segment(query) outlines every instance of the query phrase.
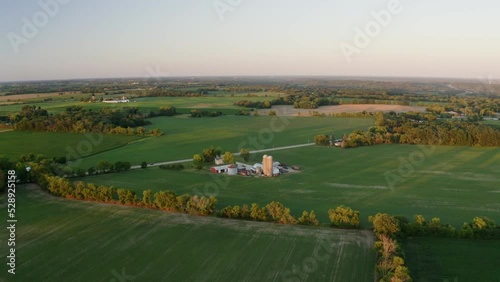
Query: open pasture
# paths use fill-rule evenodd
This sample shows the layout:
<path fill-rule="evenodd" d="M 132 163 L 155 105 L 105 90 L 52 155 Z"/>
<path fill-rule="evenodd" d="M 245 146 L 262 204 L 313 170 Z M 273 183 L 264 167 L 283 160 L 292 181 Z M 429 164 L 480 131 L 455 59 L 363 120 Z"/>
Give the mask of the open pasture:
<path fill-rule="evenodd" d="M 500 241 L 496 240 L 468 240 L 444 238 L 409 238 L 404 240 L 402 246 L 406 255 L 406 262 L 411 272 L 412 277 L 414 281 L 442 282 L 443 281 L 498 281 L 500 276 Z"/>
<path fill-rule="evenodd" d="M 164 132 L 164 136 L 144 139 L 124 147 L 94 155 L 83 160 L 81 165 L 87 168 L 95 165 L 102 160 L 116 161 L 121 160 L 130 161 L 134 166 L 143 161 L 152 162 L 158 162 L 192 158 L 194 154 L 200 154 L 202 150 L 211 146 L 220 146 L 226 151 L 237 152 L 239 147 L 245 147 L 251 149 L 260 149 L 301 144 L 314 142 L 314 135 L 324 133 L 329 134 L 333 133 L 339 138 L 345 133 L 358 129 L 367 130 L 373 123 L 373 119 L 367 118 L 313 118 L 295 117 L 289 118 L 262 116 L 223 116 L 214 118 L 162 117 L 149 119 L 153 123 L 146 128 L 159 128 Z"/>
<path fill-rule="evenodd" d="M 136 107 L 146 112 L 151 111 L 158 111 L 161 106 L 170 105 L 180 109 L 205 109 L 209 110 L 214 109 L 239 109 L 250 110 L 232 105 L 236 102 L 241 100 L 260 101 L 267 99 L 275 99 L 279 95 L 275 93 L 269 93 L 267 97 L 257 96 L 259 97 L 248 97 L 237 95 L 231 97 L 229 93 L 222 97 L 220 96 L 208 95 L 200 97 L 135 97 L 131 94 L 129 103 L 122 103 L 114 104 L 97 102 L 95 103 L 84 103 L 80 102 L 80 97 L 88 98 L 91 94 L 83 94 L 73 95 L 73 100 L 68 93 L 62 96 L 56 95 L 51 96 L 61 99 L 46 102 L 40 101 L 29 104 L 39 106 L 51 113 L 63 112 L 67 107 L 77 105 L 85 108 L 97 110 L 106 107 L 112 108 L 131 107 Z M 25 104 L 16 104 L 12 105 L 0 105 L 0 115 L 18 113 Z M 99 94 L 98 97 L 109 98 L 120 98 L 123 94 L 110 95 L 106 96 Z M 2 99 L 9 99 L 5 95 Z"/>
<path fill-rule="evenodd" d="M 219 200 L 216 206 L 220 209 L 228 205 L 241 205 L 255 202 L 262 205 L 274 200 L 281 202 L 290 208 L 295 216 L 300 216 L 303 210 L 314 210 L 321 222 L 328 222 L 327 211 L 339 205 L 347 205 L 361 212 L 361 221 L 365 228 L 370 226 L 366 217 L 381 212 L 405 216 L 412 220 L 414 215 L 421 214 L 429 221 L 433 217 L 441 217 L 441 222 L 453 224 L 459 229 L 465 221 L 471 221 L 474 216 L 487 216 L 500 224 L 500 148 L 451 147 L 447 146 L 427 147 L 407 145 L 379 145 L 352 149 L 344 149 L 314 146 L 271 152 L 275 160 L 291 165 L 300 165 L 301 173 L 286 174 L 275 178 L 250 178 L 238 176 L 230 177 L 209 173 L 208 166 L 202 171 L 187 169 L 183 171 L 167 171 L 156 168 L 140 169 L 122 173 L 85 177 L 83 181 L 130 188 L 140 193 L 145 189 L 159 190 L 172 190 L 177 193 L 204 194 L 215 194 Z M 424 156 L 419 163 L 405 167 L 406 163 L 413 159 L 418 160 L 417 156 Z M 400 176 L 399 182 L 388 182 L 386 175 Z M 263 154 L 258 154 L 249 163 L 260 162 Z"/>
<path fill-rule="evenodd" d="M 316 109 L 297 109 L 292 106 L 288 105 L 283 105 L 273 106 L 272 109 L 262 109 L 258 110 L 259 114 L 263 115 L 268 114 L 270 110 L 273 110 L 284 114 L 290 116 L 310 116 L 312 112 L 316 112 L 327 115 L 329 114 L 344 113 L 356 113 L 365 111 L 374 113 L 379 111 L 388 112 L 392 111 L 397 112 L 407 112 L 411 111 L 416 112 L 425 112 L 427 107 L 415 106 L 389 105 L 385 104 L 341 104 L 343 105 L 326 106 L 322 106 Z"/>
<path fill-rule="evenodd" d="M 293 281 L 306 278 L 310 281 L 373 281 L 375 254 L 372 247 L 374 238 L 371 232 L 314 228 L 191 216 L 151 210 L 67 200 L 53 197 L 40 190 L 36 185 L 17 187 L 18 221 L 16 232 L 16 276 L 7 275 L 5 263 L 0 274 L 0 280 L 4 281 L 107 281 L 198 281 Z M 7 254 L 7 248 L 1 248 L 0 255 L 5 258 Z M 6 230 L 4 221 L 1 229 Z"/>
<path fill-rule="evenodd" d="M 72 156 L 73 158 L 82 157 L 117 148 L 144 137 L 135 136 L 115 135 L 107 135 L 72 133 L 59 133 L 39 132 L 17 131 L 0 131 L 0 154 L 5 156 L 12 160 L 18 160 L 21 154 L 25 155 L 32 153 L 36 155 L 41 154 L 50 158 L 55 157 Z"/>

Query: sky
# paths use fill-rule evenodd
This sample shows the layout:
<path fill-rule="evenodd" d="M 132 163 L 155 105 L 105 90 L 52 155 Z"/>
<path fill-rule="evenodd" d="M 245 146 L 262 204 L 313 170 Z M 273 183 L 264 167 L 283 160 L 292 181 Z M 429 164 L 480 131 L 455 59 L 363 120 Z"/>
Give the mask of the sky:
<path fill-rule="evenodd" d="M 450 77 L 471 78 L 500 77 L 500 2 L 481 0 L 361 0 L 357 1 L 325 0 L 140 0 L 64 0 L 12 1 L 2 0 L 0 6 L 0 81 L 125 77 L 174 76 L 212 76 L 279 75 Z"/>

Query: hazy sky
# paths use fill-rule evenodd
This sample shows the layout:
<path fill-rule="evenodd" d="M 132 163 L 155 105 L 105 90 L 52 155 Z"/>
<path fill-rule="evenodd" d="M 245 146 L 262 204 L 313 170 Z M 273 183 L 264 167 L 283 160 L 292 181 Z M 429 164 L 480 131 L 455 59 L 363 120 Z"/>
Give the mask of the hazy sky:
<path fill-rule="evenodd" d="M 185 76 L 208 75 L 316 75 L 470 77 L 500 77 L 500 2 L 480 0 L 382 0 L 347 1 L 315 0 L 135 0 L 57 0 L 27 1 L 3 0 L 0 4 L 0 81 L 137 76 L 160 75 Z M 373 12 L 381 11 L 385 21 L 374 19 Z M 356 30 L 365 30 L 367 26 L 371 35 L 360 35 Z M 400 6 L 387 10 L 391 2 Z M 44 9 L 40 3 L 53 3 Z M 349 60 L 345 54 L 351 52 Z"/>

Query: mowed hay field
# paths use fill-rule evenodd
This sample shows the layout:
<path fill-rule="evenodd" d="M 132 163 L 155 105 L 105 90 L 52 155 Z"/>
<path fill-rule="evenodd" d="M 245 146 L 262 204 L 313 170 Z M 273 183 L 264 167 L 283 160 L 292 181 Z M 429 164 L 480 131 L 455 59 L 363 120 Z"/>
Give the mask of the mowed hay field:
<path fill-rule="evenodd" d="M 301 173 L 286 174 L 275 178 L 267 178 L 215 175 L 208 171 L 209 166 L 200 172 L 190 168 L 183 171 L 167 171 L 154 167 L 121 173 L 101 175 L 83 178 L 82 181 L 130 188 L 141 194 L 144 189 L 150 189 L 154 191 L 171 190 L 177 193 L 216 195 L 219 200 L 216 208 L 221 209 L 228 205 L 242 205 L 254 202 L 263 205 L 271 201 L 279 201 L 291 208 L 292 212 L 295 216 L 300 216 L 303 210 L 314 210 L 322 222 L 328 222 L 327 211 L 339 205 L 347 205 L 361 212 L 361 221 L 365 228 L 371 227 L 366 217 L 381 212 L 405 216 L 412 220 L 415 214 L 422 214 L 428 221 L 433 217 L 441 217 L 441 222 L 452 224 L 460 229 L 464 221 L 471 221 L 474 216 L 486 216 L 500 223 L 500 148 L 451 147 L 445 146 L 428 147 L 407 145 L 379 145 L 352 149 L 312 146 L 266 153 L 272 155 L 275 160 L 291 165 L 300 165 Z M 405 165 L 411 158 L 418 160 L 415 156 L 424 156 L 420 161 L 408 169 Z M 386 178 L 387 173 L 398 176 L 400 181 L 391 184 Z M 260 162 L 263 153 L 255 156 L 251 163 Z"/>
<path fill-rule="evenodd" d="M 40 190 L 36 185 L 17 187 L 17 204 L 16 255 L 17 261 L 16 276 L 8 276 L 5 263 L 0 274 L 6 281 L 132 281 L 214 281 L 293 281 L 288 279 L 315 281 L 373 281 L 375 255 L 373 248 L 373 235 L 367 231 L 354 231 L 325 228 L 313 228 L 183 215 L 152 210 L 67 200 L 53 197 Z M 1 248 L 0 255 L 5 258 L 7 254 L 6 248 Z"/>
<path fill-rule="evenodd" d="M 212 118 L 168 117 L 160 117 L 149 119 L 153 124 L 146 128 L 159 128 L 164 132 L 163 136 L 145 139 L 124 147 L 91 156 L 82 160 L 82 166 L 86 168 L 94 166 L 101 160 L 118 161 L 118 160 L 129 161 L 134 165 L 138 165 L 141 161 L 154 162 L 169 161 L 192 158 L 194 154 L 199 154 L 203 149 L 208 148 L 212 145 L 216 147 L 220 146 L 226 151 L 237 152 L 239 147 L 245 147 L 251 149 L 261 149 L 300 144 L 314 142 L 314 136 L 318 134 L 333 133 L 339 138 L 345 133 L 349 133 L 356 129 L 366 130 L 373 125 L 373 118 L 316 118 L 294 117 L 246 116 L 228 116 Z"/>
<path fill-rule="evenodd" d="M 414 281 L 434 281 L 438 282 L 447 281 L 500 281 L 500 240 L 468 240 L 444 238 L 409 238 L 404 240 L 402 246 L 406 255 L 406 262 L 411 272 L 412 277 Z"/>
<path fill-rule="evenodd" d="M 32 153 L 36 155 L 41 154 L 49 158 L 67 156 L 78 157 L 82 157 L 123 146 L 130 142 L 144 138 L 137 136 L 112 135 L 73 133 L 27 132 L 29 131 L 7 131 L 5 132 L 0 132 L 0 155 L 4 155 L 12 160 L 18 160 L 21 154 L 25 155 Z"/>

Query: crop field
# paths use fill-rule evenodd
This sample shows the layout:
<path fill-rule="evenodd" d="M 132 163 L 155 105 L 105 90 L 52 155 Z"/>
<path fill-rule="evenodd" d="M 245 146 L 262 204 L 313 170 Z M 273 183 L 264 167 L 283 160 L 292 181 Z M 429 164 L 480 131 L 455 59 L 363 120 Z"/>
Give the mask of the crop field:
<path fill-rule="evenodd" d="M 152 162 L 157 162 L 191 158 L 210 146 L 221 147 L 226 151 L 236 152 L 240 146 L 252 149 L 260 149 L 314 142 L 314 135 L 324 133 L 331 134 L 332 132 L 339 138 L 345 133 L 358 129 L 367 130 L 373 123 L 373 119 L 367 118 L 324 118 L 249 116 L 223 116 L 214 118 L 162 117 L 149 119 L 153 124 L 146 128 L 160 128 L 165 135 L 159 137 L 144 139 L 124 147 L 91 156 L 82 161 L 82 167 L 94 166 L 101 160 L 115 161 L 120 160 L 126 160 L 136 165 L 143 161 Z"/>
<path fill-rule="evenodd" d="M 274 178 L 263 178 L 215 175 L 208 171 L 208 166 L 202 171 L 187 169 L 183 171 L 167 171 L 154 167 L 121 173 L 86 177 L 83 181 L 129 188 L 141 193 L 145 189 L 151 189 L 155 191 L 170 190 L 180 193 L 201 194 L 215 194 L 219 200 L 216 206 L 220 209 L 228 205 L 240 205 L 255 202 L 262 205 L 274 200 L 281 202 L 290 208 L 295 216 L 300 216 L 303 210 L 314 209 L 321 222 L 328 222 L 327 211 L 339 205 L 348 205 L 361 212 L 362 225 L 369 227 L 367 216 L 382 212 L 405 216 L 412 220 L 414 215 L 421 214 L 428 220 L 434 217 L 441 217 L 441 222 L 453 224 L 459 229 L 465 221 L 471 221 L 474 216 L 486 216 L 500 223 L 500 148 L 450 147 L 446 146 L 428 147 L 405 145 L 379 145 L 353 149 L 344 149 L 314 146 L 271 152 L 275 160 L 291 165 L 299 165 L 302 172 L 284 175 Z M 263 154 L 258 154 L 250 163 L 259 162 Z M 416 160 L 419 162 L 406 167 L 410 160 Z M 396 180 L 387 180 L 386 175 L 392 175 Z"/>
<path fill-rule="evenodd" d="M 99 109 L 105 107 L 113 108 L 130 107 L 136 107 L 144 111 L 158 111 L 159 107 L 166 105 L 171 105 L 181 109 L 243 109 L 232 104 L 241 100 L 260 101 L 277 98 L 278 94 L 274 93 L 264 94 L 268 97 L 246 97 L 238 95 L 231 96 L 227 92 L 225 97 L 210 95 L 199 97 L 146 97 L 130 98 L 131 102 L 127 103 L 112 104 L 106 103 L 83 103 L 79 102 L 81 97 L 89 98 L 91 94 L 84 94 L 72 95 L 78 99 L 69 99 L 67 94 L 63 96 L 56 96 L 61 99 L 66 96 L 66 100 L 61 100 L 46 102 L 29 103 L 47 110 L 51 113 L 55 113 L 64 111 L 66 107 L 77 105 L 90 109 Z M 15 104 L 13 105 L 4 105 L 0 106 L 0 115 L 20 112 L 21 108 L 27 104 Z M 99 95 L 105 98 L 121 97 L 123 94 L 105 96 Z"/>
<path fill-rule="evenodd" d="M 67 200 L 51 197 L 34 185 L 17 187 L 18 222 L 16 232 L 16 275 L 8 281 L 132 281 L 214 281 L 294 281 L 300 279 L 311 281 L 373 281 L 375 255 L 373 248 L 373 235 L 367 231 L 354 231 L 325 228 L 312 228 L 264 223 L 217 219 L 213 217 L 197 217 L 151 210 Z M 6 248 L 1 248 L 0 255 L 5 258 L 7 254 Z M 7 278 L 4 264 L 0 280 Z"/>
<path fill-rule="evenodd" d="M 21 154 L 26 155 L 30 153 L 37 155 L 42 154 L 49 158 L 67 156 L 83 157 L 92 154 L 116 148 L 143 137 L 136 136 L 114 135 L 106 135 L 70 133 L 56 133 L 17 131 L 0 132 L 0 155 L 4 155 L 12 160 L 18 160 Z M 102 136 L 102 141 L 100 142 Z"/>
<path fill-rule="evenodd" d="M 416 281 L 440 282 L 445 281 L 499 281 L 500 273 L 500 241 L 488 240 L 467 240 L 444 238 L 408 238 L 403 243 L 403 248 L 407 257 L 406 261 L 412 273 L 412 278 Z"/>
<path fill-rule="evenodd" d="M 290 116 L 311 116 L 310 112 L 315 112 L 326 115 L 330 114 L 343 113 L 356 113 L 365 111 L 375 113 L 380 111 L 387 112 L 393 111 L 396 112 L 407 112 L 411 111 L 416 112 L 425 112 L 427 108 L 419 106 L 410 106 L 394 105 L 378 104 L 380 105 L 372 104 L 342 104 L 344 105 L 327 106 L 323 106 L 316 109 L 297 109 L 290 105 L 273 106 L 272 110 L 285 113 Z M 267 114 L 271 109 L 261 109 L 257 111 L 263 115 Z"/>

